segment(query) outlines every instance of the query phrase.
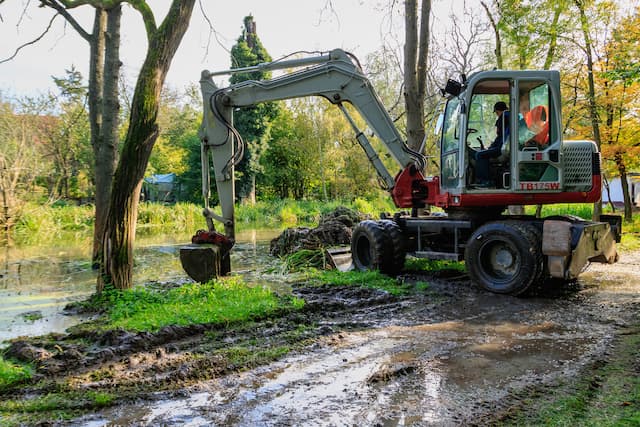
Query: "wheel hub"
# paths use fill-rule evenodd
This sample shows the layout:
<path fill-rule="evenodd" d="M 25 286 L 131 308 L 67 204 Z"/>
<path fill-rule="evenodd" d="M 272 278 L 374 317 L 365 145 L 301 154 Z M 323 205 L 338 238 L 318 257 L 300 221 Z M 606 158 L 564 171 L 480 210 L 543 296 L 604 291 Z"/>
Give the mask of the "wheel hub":
<path fill-rule="evenodd" d="M 488 262 L 491 270 L 496 276 L 509 277 L 513 275 L 517 272 L 517 261 L 516 256 L 511 248 L 503 243 L 499 244 L 496 244 L 491 247 L 488 255 Z"/>
<path fill-rule="evenodd" d="M 503 247 L 498 249 L 494 253 L 492 263 L 496 268 L 501 269 L 507 269 L 513 265 L 514 258 L 510 251 L 509 251 Z"/>

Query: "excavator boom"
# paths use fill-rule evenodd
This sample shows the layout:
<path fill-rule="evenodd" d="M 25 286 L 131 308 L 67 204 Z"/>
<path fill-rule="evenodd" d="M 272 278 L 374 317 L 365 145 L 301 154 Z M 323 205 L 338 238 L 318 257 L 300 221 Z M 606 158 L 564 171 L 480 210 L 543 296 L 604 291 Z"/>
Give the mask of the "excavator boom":
<path fill-rule="evenodd" d="M 399 171 L 407 169 L 422 171 L 426 162 L 422 155 L 409 149 L 368 79 L 353 56 L 343 50 L 335 49 L 328 53 L 297 59 L 265 63 L 254 66 L 213 72 L 206 70 L 202 72 L 200 81 L 204 107 L 203 121 L 200 129 L 202 168 L 202 189 L 204 201 L 203 213 L 207 222 L 206 234 L 201 230 L 197 240 L 199 244 L 203 243 L 202 236 L 208 237 L 203 241 L 214 245 L 222 238 L 215 229 L 214 220 L 224 225 L 224 235 L 232 245 L 235 238 L 234 215 L 234 167 L 243 156 L 243 143 L 241 135 L 233 128 L 233 108 L 250 106 L 265 102 L 312 96 L 323 97 L 336 106 L 343 112 L 354 132 L 356 138 L 387 190 L 393 191 Z M 248 80 L 219 89 L 213 81 L 214 76 L 243 72 L 292 68 L 296 70 L 275 78 L 261 81 Z M 364 132 L 358 128 L 356 121 L 345 106 L 350 103 L 368 126 L 381 141 L 398 164 L 398 172 L 392 174 L 385 166 Z M 206 277 L 211 274 L 199 274 L 201 261 L 192 263 L 187 261 L 189 257 L 201 259 L 201 245 L 181 255 L 185 269 L 193 277 L 190 271 L 197 270 L 197 277 Z M 211 187 L 210 164 L 213 164 L 214 177 L 222 215 L 214 214 L 209 205 Z M 212 271 L 211 275 L 225 274 L 225 271 Z"/>

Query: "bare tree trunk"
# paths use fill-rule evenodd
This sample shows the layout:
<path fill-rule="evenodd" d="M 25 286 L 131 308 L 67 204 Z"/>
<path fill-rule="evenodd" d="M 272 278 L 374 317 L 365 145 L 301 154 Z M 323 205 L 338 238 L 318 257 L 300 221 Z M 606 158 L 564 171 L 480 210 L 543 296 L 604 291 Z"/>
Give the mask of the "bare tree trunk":
<path fill-rule="evenodd" d="M 481 5 L 484 9 L 486 13 L 491 25 L 494 32 L 495 42 L 495 49 L 494 51 L 496 58 L 497 69 L 503 69 L 503 64 L 502 45 L 500 32 L 499 28 L 498 23 L 493 16 L 488 6 L 485 1 L 480 1 Z"/>
<path fill-rule="evenodd" d="M 111 178 L 108 173 L 104 173 L 105 168 L 102 161 L 98 161 L 102 147 L 102 123 L 103 119 L 102 112 L 104 73 L 104 50 L 107 15 L 105 10 L 96 8 L 94 17 L 93 34 L 90 40 L 90 61 L 88 99 L 90 128 L 91 126 L 91 143 L 94 155 L 95 193 L 95 214 L 92 257 L 94 268 L 98 267 L 97 263 L 102 246 L 102 239 L 108 206 L 109 192 L 102 191 L 106 188 L 110 188 Z"/>
<path fill-rule="evenodd" d="M 593 60 L 592 45 L 589 30 L 589 23 L 585 13 L 585 9 L 583 0 L 574 0 L 580 15 L 581 31 L 582 29 L 585 45 L 585 51 L 587 58 L 588 88 L 589 109 L 593 132 L 594 139 L 599 151 L 601 147 L 601 140 L 595 90 L 595 84 L 593 75 L 594 71 Z M 601 200 L 594 203 L 593 210 L 593 219 L 597 221 L 602 213 L 602 207 Z"/>
<path fill-rule="evenodd" d="M 426 88 L 426 63 L 428 54 L 429 24 L 431 4 L 431 0 L 422 0 L 420 19 L 418 19 L 418 9 L 417 0 L 406 0 L 405 5 L 405 31 L 404 64 L 405 102 L 407 121 L 407 143 L 412 150 L 419 150 L 425 135 L 424 122 L 424 100 Z"/>
<path fill-rule="evenodd" d="M 629 190 L 628 179 L 625 162 L 620 152 L 616 152 L 614 158 L 620 175 L 622 192 L 623 192 L 624 208 L 624 216 L 625 222 L 633 222 L 632 213 L 632 208 L 630 195 Z"/>
<path fill-rule="evenodd" d="M 118 87 L 120 62 L 119 55 L 119 31 L 121 12 L 121 2 L 88 2 L 95 8 L 93 32 L 89 35 L 67 10 L 83 5 L 86 2 L 61 2 L 53 0 L 40 0 L 41 5 L 52 8 L 64 17 L 67 21 L 90 45 L 89 96 L 89 117 L 91 129 L 91 142 L 94 156 L 95 192 L 95 216 L 92 254 L 93 266 L 97 268 L 102 257 L 103 239 L 108 214 L 111 186 L 117 159 L 118 133 Z M 134 8 L 147 11 L 148 7 L 144 1 L 130 2 Z M 109 60 L 105 61 L 105 56 L 109 56 Z"/>
<path fill-rule="evenodd" d="M 253 206 L 256 204 L 256 178 L 255 174 L 251 174 L 250 184 L 251 188 L 249 193 L 248 198 L 250 205 Z"/>
<path fill-rule="evenodd" d="M 0 192 L 2 196 L 3 215 L 4 225 L 5 242 L 7 247 L 11 245 L 11 240 L 10 213 L 10 203 L 6 187 L 4 184 L 8 179 L 5 177 L 6 171 L 6 165 L 3 158 L 0 157 L 0 183 L 3 183 L 0 186 Z"/>
<path fill-rule="evenodd" d="M 612 212 L 616 212 L 616 209 L 614 204 L 611 199 L 611 196 L 610 185 L 605 175 L 603 173 L 603 183 L 606 190 L 607 196 L 607 202 L 611 208 Z"/>
<path fill-rule="evenodd" d="M 101 291 L 107 283 L 118 289 L 132 288 L 133 250 L 138 203 L 144 175 L 153 146 L 159 133 L 157 119 L 161 90 L 172 59 L 188 27 L 195 0 L 174 0 L 162 24 L 157 29 L 150 9 L 142 7 L 141 12 L 146 26 L 149 43 L 146 57 L 139 74 L 132 103 L 129 129 L 124 143 L 120 161 L 115 172 L 103 244 L 103 260 L 96 290 Z"/>
<path fill-rule="evenodd" d="M 105 12 L 106 18 L 106 31 L 93 32 L 97 43 L 102 43 L 102 50 L 96 55 L 104 55 L 100 61 L 102 66 L 100 73 L 100 98 L 95 100 L 98 104 L 93 105 L 99 110 L 100 118 L 100 125 L 98 133 L 98 143 L 94 148 L 96 184 L 96 215 L 94 229 L 94 239 L 93 254 L 94 266 L 99 257 L 103 244 L 102 240 L 104 233 L 109 204 L 112 182 L 117 160 L 118 132 L 119 120 L 119 89 L 118 85 L 120 64 L 119 54 L 120 40 L 120 21 L 122 12 L 120 4 Z"/>

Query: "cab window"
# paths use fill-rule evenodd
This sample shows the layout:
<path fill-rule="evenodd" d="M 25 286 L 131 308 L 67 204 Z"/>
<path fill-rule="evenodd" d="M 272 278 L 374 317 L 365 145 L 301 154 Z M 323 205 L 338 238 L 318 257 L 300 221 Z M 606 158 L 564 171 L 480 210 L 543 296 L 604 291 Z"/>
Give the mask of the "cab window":
<path fill-rule="evenodd" d="M 459 180 L 458 145 L 458 135 L 460 112 L 460 100 L 457 98 L 453 98 L 448 101 L 443 124 L 441 150 L 441 180 L 443 188 L 455 188 L 458 184 Z"/>
<path fill-rule="evenodd" d="M 550 117 L 549 88 L 546 82 L 536 81 L 529 82 L 521 82 L 519 86 L 518 109 L 519 113 L 518 118 L 518 141 L 520 150 L 543 150 L 548 147 L 550 140 Z"/>

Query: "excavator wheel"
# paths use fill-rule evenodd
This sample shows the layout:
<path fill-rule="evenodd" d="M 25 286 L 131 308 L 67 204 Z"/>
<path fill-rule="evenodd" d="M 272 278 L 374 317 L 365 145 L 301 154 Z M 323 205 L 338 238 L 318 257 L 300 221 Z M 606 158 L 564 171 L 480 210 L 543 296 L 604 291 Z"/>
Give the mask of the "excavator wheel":
<path fill-rule="evenodd" d="M 526 291 L 535 281 L 540 279 L 543 267 L 543 258 L 538 234 L 532 225 L 513 221 L 505 222 L 490 222 L 477 229 L 469 239 L 465 252 L 465 262 L 471 279 L 488 291 L 501 294 L 519 295 Z"/>
<path fill-rule="evenodd" d="M 391 220 L 385 219 L 377 222 L 382 225 L 389 241 L 388 252 L 383 264 L 382 272 L 389 275 L 396 275 L 400 273 L 404 267 L 406 255 L 406 248 L 404 242 L 404 237 L 401 229 L 397 223 Z"/>
<path fill-rule="evenodd" d="M 382 270 L 385 260 L 386 252 L 388 245 L 388 237 L 383 226 L 377 222 L 372 220 L 366 220 L 359 223 L 354 229 L 351 240 L 351 248 L 353 264 L 356 269 L 361 271 L 372 270 Z"/>

